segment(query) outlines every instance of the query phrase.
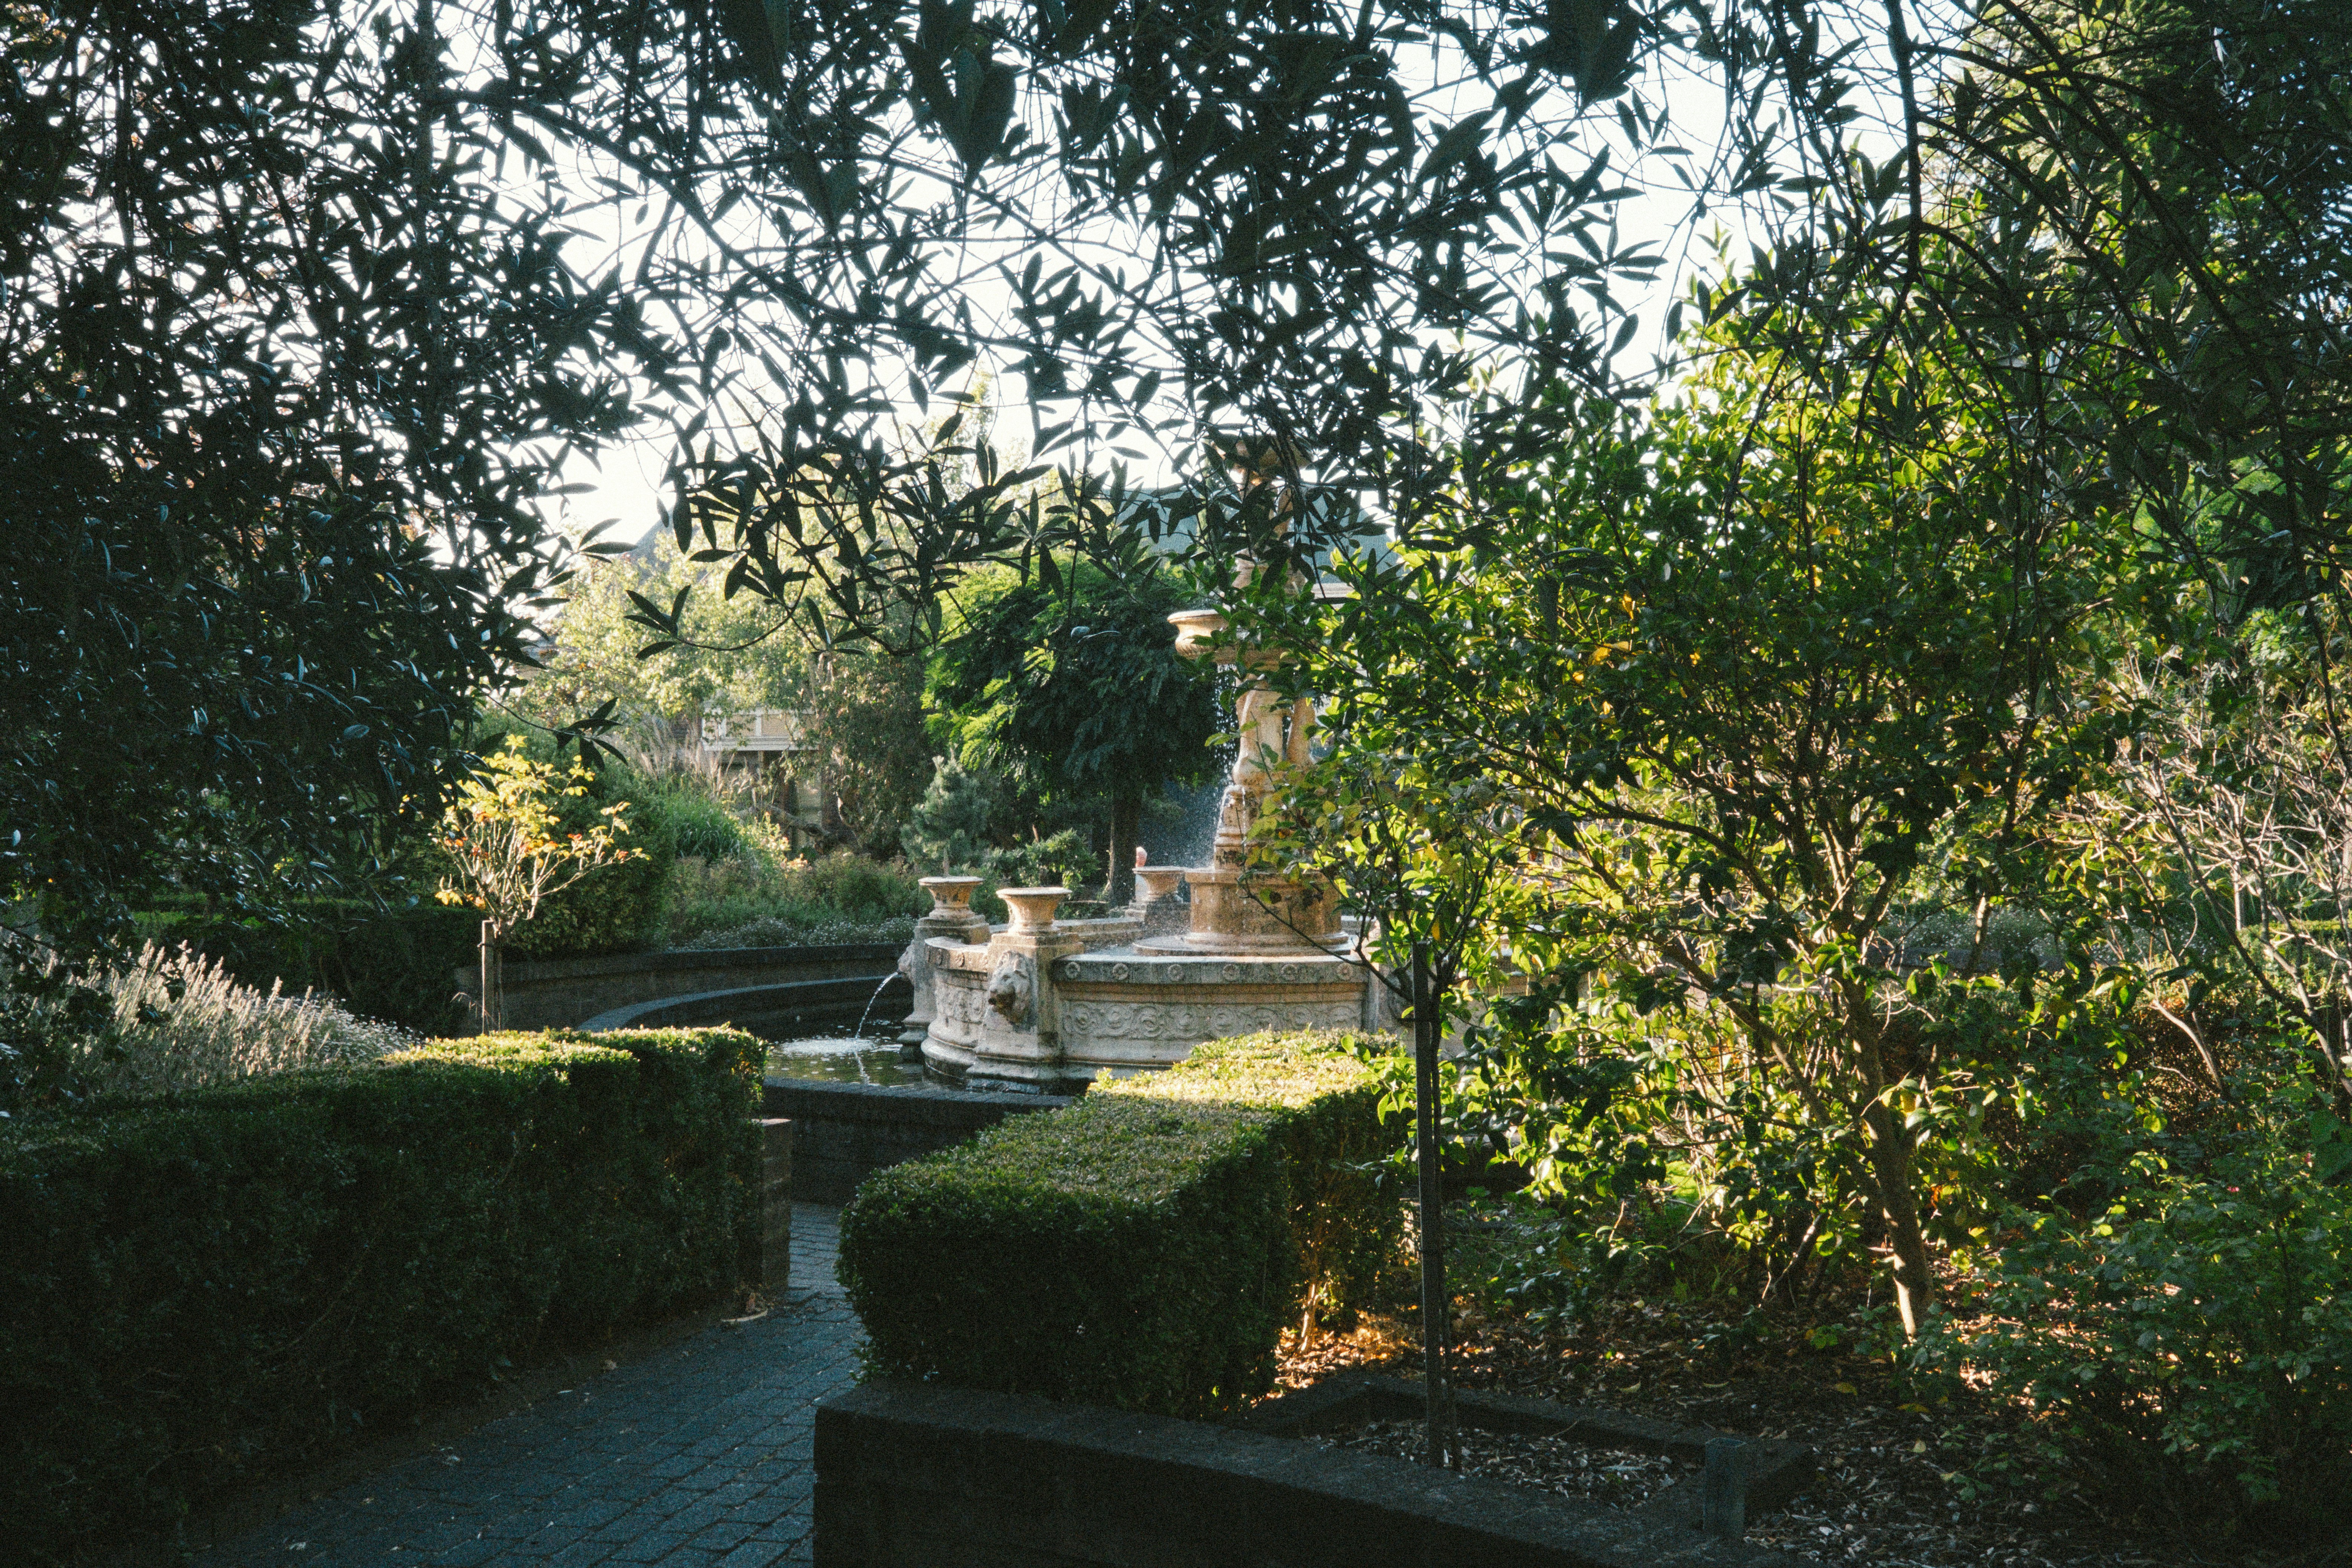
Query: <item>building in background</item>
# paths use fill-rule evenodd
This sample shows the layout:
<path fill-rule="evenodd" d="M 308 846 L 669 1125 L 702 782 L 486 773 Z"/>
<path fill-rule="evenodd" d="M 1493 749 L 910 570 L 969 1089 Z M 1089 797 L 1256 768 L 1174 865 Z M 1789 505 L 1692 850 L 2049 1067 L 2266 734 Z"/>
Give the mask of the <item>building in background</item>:
<path fill-rule="evenodd" d="M 820 750 L 805 739 L 805 714 L 793 710 L 757 708 L 736 711 L 708 711 L 699 718 L 693 743 L 707 764 L 720 768 L 730 780 L 748 787 L 769 813 L 788 827 L 796 844 L 823 838 L 838 829 Z"/>

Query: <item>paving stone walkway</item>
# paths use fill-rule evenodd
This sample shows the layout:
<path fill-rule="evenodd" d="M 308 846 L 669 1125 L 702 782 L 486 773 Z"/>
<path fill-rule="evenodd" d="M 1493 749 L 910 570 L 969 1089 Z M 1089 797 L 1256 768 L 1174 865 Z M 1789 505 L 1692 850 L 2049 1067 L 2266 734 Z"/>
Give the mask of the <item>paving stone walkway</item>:
<path fill-rule="evenodd" d="M 663 1565 L 667 1568 L 751 1568 L 811 1561 L 814 1403 L 852 1382 L 859 1326 L 833 1278 L 837 1210 L 794 1205 L 791 1298 L 765 1319 L 738 1327 L 719 1326 L 508 1417 L 483 1425 L 455 1445 L 377 1474 L 197 1557 L 199 1568 L 427 1564 Z"/>

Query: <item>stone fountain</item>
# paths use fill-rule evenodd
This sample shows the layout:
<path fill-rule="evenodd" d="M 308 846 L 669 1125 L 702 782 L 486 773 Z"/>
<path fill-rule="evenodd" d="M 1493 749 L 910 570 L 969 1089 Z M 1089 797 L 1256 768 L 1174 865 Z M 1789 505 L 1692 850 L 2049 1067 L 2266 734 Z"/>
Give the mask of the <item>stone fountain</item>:
<path fill-rule="evenodd" d="M 1314 718 L 1309 702 L 1286 703 L 1265 687 L 1245 680 L 1236 705 L 1240 751 L 1223 791 L 1208 867 L 1139 867 L 1137 901 L 1108 920 L 1057 921 L 1055 909 L 1069 890 L 1061 887 L 1001 889 L 1011 920 L 992 929 L 968 908 L 975 879 L 933 878 L 922 882 L 936 899 L 900 965 L 914 982 L 916 1003 L 902 1039 L 919 1047 L 929 1073 L 969 1087 L 1033 1093 L 1074 1093 L 1106 1070 L 1119 1075 L 1171 1066 L 1205 1040 L 1269 1029 L 1385 1026 L 1363 967 L 1337 955 L 1347 942 L 1331 889 L 1309 877 L 1268 877 L 1248 869 L 1245 840 L 1270 784 L 1269 765 L 1283 759 L 1306 760 Z M 1213 648 L 1225 622 L 1212 610 L 1172 615 L 1180 655 L 1232 664 L 1241 656 L 1231 647 Z"/>

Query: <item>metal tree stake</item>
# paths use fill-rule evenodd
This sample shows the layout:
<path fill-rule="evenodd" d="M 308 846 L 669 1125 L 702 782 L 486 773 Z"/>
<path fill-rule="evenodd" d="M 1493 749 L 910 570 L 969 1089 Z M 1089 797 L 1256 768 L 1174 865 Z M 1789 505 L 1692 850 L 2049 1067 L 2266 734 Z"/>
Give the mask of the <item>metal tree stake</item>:
<path fill-rule="evenodd" d="M 481 922 L 479 950 L 482 1030 L 487 1035 L 503 1029 L 503 992 L 502 956 L 498 944 L 495 923 L 487 920 Z"/>
<path fill-rule="evenodd" d="M 1447 1468 L 1458 1463 L 1458 1453 L 1453 1429 L 1453 1404 L 1447 1373 L 1450 1306 L 1444 1273 L 1439 1134 L 1439 1054 L 1441 1026 L 1426 942 L 1417 942 L 1412 952 L 1412 1003 L 1414 1033 L 1421 1284 L 1425 1392 L 1427 1404 L 1424 1464 Z"/>

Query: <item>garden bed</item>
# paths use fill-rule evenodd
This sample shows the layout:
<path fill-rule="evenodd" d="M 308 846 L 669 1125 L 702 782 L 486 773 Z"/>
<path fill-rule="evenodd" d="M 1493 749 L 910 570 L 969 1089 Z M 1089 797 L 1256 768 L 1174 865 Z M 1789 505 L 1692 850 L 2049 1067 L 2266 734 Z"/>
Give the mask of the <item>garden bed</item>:
<path fill-rule="evenodd" d="M 1618 1410 L 1472 1390 L 1457 1391 L 1454 1413 L 1464 1447 L 1459 1471 L 1639 1513 L 1652 1520 L 1690 1530 L 1700 1525 L 1696 1477 L 1712 1444 L 1726 1437 L 1738 1442 L 1737 1482 L 1751 1522 L 1789 1504 L 1810 1483 L 1815 1461 L 1806 1445 L 1690 1423 L 1656 1419 Z M 1326 1447 L 1417 1459 L 1423 1451 L 1423 1385 L 1398 1377 L 1358 1370 L 1334 1375 L 1263 1403 L 1234 1419 L 1235 1426 L 1265 1435 L 1297 1438 Z"/>
<path fill-rule="evenodd" d="M 1695 1461 L 1633 1449 L 1596 1447 L 1568 1436 L 1512 1434 L 1468 1428 L 1460 1435 L 1460 1473 L 1517 1484 L 1617 1508 L 1637 1508 L 1654 1500 L 1664 1489 L 1687 1481 L 1701 1468 Z M 1375 1420 L 1316 1441 L 1321 1446 L 1416 1460 L 1425 1449 L 1424 1424 L 1410 1419 Z"/>
<path fill-rule="evenodd" d="M 1747 1541 L 1821 1562 L 1922 1568 L 2304 1568 L 2343 1561 L 2341 1543 L 2294 1543 L 2198 1529 L 2179 1511 L 2187 1500 L 2150 1485 L 2133 1513 L 2102 1504 L 2083 1470 L 2042 1468 L 2025 1458 L 2021 1418 L 1971 1394 L 1922 1399 L 1879 1359 L 1858 1352 L 1854 1336 L 1817 1331 L 1816 1321 L 1736 1320 L 1702 1306 L 1628 1297 L 1606 1302 L 1569 1331 L 1464 1310 L 1457 1320 L 1456 1384 L 1465 1397 L 1496 1394 L 1608 1408 L 1667 1425 L 1713 1426 L 1809 1447 L 1816 1467 L 1804 1489 L 1776 1512 L 1751 1513 Z M 1305 1352 L 1288 1332 L 1282 1345 L 1282 1384 L 1294 1390 L 1355 1371 L 1385 1370 L 1410 1383 L 1419 1368 L 1416 1314 L 1370 1315 L 1352 1335 L 1328 1335 Z M 1571 1484 L 1566 1466 L 1546 1466 L 1538 1454 L 1490 1440 L 1480 1475 L 1554 1493 Z M 1393 1435 L 1366 1437 L 1367 1448 L 1418 1436 L 1418 1426 L 1406 1415 Z"/>

